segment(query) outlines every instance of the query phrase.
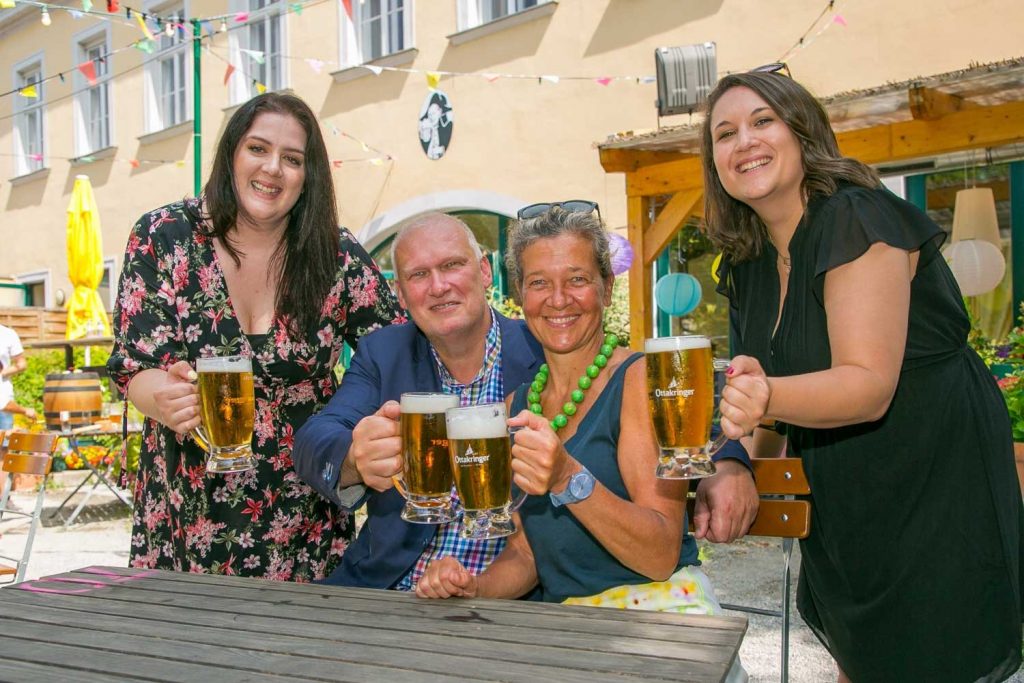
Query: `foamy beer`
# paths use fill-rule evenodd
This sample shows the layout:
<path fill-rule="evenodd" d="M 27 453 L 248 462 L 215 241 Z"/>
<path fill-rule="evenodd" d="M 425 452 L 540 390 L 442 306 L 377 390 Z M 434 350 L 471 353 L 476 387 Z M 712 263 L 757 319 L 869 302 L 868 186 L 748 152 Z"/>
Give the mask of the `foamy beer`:
<path fill-rule="evenodd" d="M 710 341 L 707 337 L 694 335 L 645 340 L 646 364 L 649 406 L 656 436 L 661 447 L 656 476 L 667 479 L 692 479 L 714 475 L 715 468 L 710 455 L 721 447 L 721 443 L 710 444 L 711 427 L 714 414 L 714 363 Z"/>
<path fill-rule="evenodd" d="M 400 476 L 395 478 L 396 489 L 408 500 L 401 514 L 402 519 L 413 523 L 437 524 L 451 521 L 454 517 L 451 508 L 452 471 L 446 427 L 445 410 L 459 406 L 459 397 L 453 394 L 409 392 L 400 396 L 401 413 L 400 423 L 403 470 Z"/>
<path fill-rule="evenodd" d="M 466 538 L 482 539 L 506 536 L 515 532 L 512 514 L 526 497 L 521 494 L 514 503 L 511 494 L 512 477 L 510 444 L 505 406 L 502 402 L 449 409 L 445 412 L 450 455 L 455 485 L 464 511 L 462 535 Z"/>
<path fill-rule="evenodd" d="M 206 468 L 208 472 L 223 473 L 244 471 L 255 467 L 256 463 L 251 447 L 254 423 L 254 384 L 250 359 L 239 356 L 200 358 L 196 363 L 200 404 L 201 425 L 193 432 L 194 439 L 209 455 Z"/>

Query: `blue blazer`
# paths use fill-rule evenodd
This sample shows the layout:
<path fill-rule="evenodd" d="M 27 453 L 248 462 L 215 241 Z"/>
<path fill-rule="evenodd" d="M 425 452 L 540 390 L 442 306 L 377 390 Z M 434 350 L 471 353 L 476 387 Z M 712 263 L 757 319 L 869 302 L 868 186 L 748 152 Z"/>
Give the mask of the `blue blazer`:
<path fill-rule="evenodd" d="M 442 387 L 427 339 L 413 323 L 406 323 L 377 330 L 362 339 L 338 390 L 323 411 L 309 419 L 296 435 L 292 454 L 295 472 L 323 496 L 350 512 L 366 503 L 368 517 L 357 538 L 345 551 L 341 563 L 325 582 L 330 584 L 378 588 L 391 588 L 411 569 L 435 534 L 436 526 L 407 523 L 399 517 L 405 501 L 394 488 L 382 493 L 368 489 L 358 500 L 341 500 L 336 490 L 340 469 L 351 445 L 353 428 L 362 418 L 373 413 L 387 400 L 399 400 L 401 393 L 411 391 L 441 391 Z M 501 332 L 503 385 L 506 395 L 531 380 L 544 360 L 543 350 L 522 321 L 512 320 L 497 314 Z"/>

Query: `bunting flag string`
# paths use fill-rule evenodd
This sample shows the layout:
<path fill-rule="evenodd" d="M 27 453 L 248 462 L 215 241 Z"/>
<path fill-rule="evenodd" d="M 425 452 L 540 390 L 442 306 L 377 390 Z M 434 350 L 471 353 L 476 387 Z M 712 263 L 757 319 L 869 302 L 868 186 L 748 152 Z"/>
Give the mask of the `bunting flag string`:
<path fill-rule="evenodd" d="M 844 17 L 838 13 L 837 0 L 829 0 L 826 5 L 811 24 L 797 40 L 777 61 L 785 62 L 791 58 L 799 51 L 807 48 L 820 36 L 836 23 L 843 27 L 847 27 L 847 23 Z M 831 16 L 813 35 L 809 35 L 830 12 Z"/>
<path fill-rule="evenodd" d="M 89 61 L 78 64 L 76 68 L 85 76 L 90 86 L 96 86 L 97 80 L 94 61 L 90 60 Z"/>
<path fill-rule="evenodd" d="M 364 162 L 376 166 L 381 166 L 386 162 L 394 162 L 394 156 L 370 145 L 351 134 L 341 130 L 333 123 L 326 122 L 322 125 L 327 126 L 332 136 L 345 138 L 359 145 L 363 152 L 372 153 L 377 156 L 363 158 L 333 159 L 331 163 L 334 168 L 340 168 L 342 164 Z M 225 63 L 226 67 L 224 80 L 225 86 L 231 75 L 237 73 L 249 80 L 260 93 L 265 92 L 266 86 L 255 79 L 243 67 L 237 67 L 224 57 L 215 51 L 210 51 L 211 56 Z"/>
<path fill-rule="evenodd" d="M 153 35 L 148 27 L 142 14 L 135 13 L 135 18 L 141 30 L 147 39 L 151 41 L 155 40 Z"/>
<path fill-rule="evenodd" d="M 170 23 L 191 40 L 207 40 L 207 53 L 216 54 L 211 48 L 215 34 L 246 27 L 246 22 L 277 12 L 301 14 L 304 8 L 320 4 L 329 0 L 303 0 L 289 3 L 286 10 L 271 7 L 249 12 L 237 12 L 201 18 L 155 17 L 126 6 L 124 17 L 129 23 L 133 20 L 146 37 L 107 53 L 100 60 L 129 49 L 137 49 L 148 55 L 154 54 L 157 47 L 156 38 L 146 21 L 153 20 L 160 31 L 166 23 Z M 427 87 L 435 90 L 444 78 L 482 78 L 491 84 L 503 79 L 532 80 L 541 85 L 546 84 L 558 85 L 564 81 L 590 81 L 603 87 L 610 87 L 615 81 L 644 85 L 656 83 L 656 77 L 649 75 L 627 76 L 598 75 L 594 76 L 572 75 L 442 71 L 367 64 L 351 65 L 318 58 L 281 55 L 281 58 L 304 61 L 315 74 L 322 75 L 323 67 L 330 65 L 339 69 L 363 68 L 376 76 L 382 75 L 385 71 L 425 76 Z M 848 22 L 838 11 L 838 0 L 830 0 L 821 12 L 779 61 L 785 61 L 811 44 L 834 24 L 846 27 Z M 91 0 L 82 0 L 82 11 L 68 6 L 44 3 L 37 0 L 0 0 L 0 7 L 8 8 L 21 4 L 56 10 L 64 10 L 78 16 L 85 14 L 123 23 L 120 15 L 107 14 L 93 10 Z M 78 69 L 92 87 L 97 82 L 94 63 L 89 61 L 40 80 L 35 86 L 58 77 L 63 83 L 66 73 Z M 265 64 L 267 55 L 261 50 L 241 49 L 242 53 L 257 64 Z M 191 36 L 187 24 L 197 20 L 206 31 L 206 36 Z M 229 64 L 223 80 L 226 85 L 233 72 L 246 71 L 224 59 Z M 351 16 L 352 0 L 340 0 L 344 11 Z M 261 93 L 266 91 L 266 85 L 251 79 L 254 89 Z M 21 93 L 22 87 L 0 93 L 0 97 Z M 117 0 L 108 0 L 107 7 L 119 8 Z M 220 32 L 214 32 L 213 21 L 221 21 Z M 110 78 L 115 78 L 139 67 L 133 67 Z M 229 28 L 226 23 L 230 19 L 236 24 Z M 822 19 L 827 17 L 832 16 L 822 24 Z M 0 116 L 1 121 L 9 116 Z"/>
<path fill-rule="evenodd" d="M 442 79 L 455 77 L 482 78 L 492 83 L 501 79 L 516 79 L 558 84 L 564 81 L 590 81 L 606 87 L 615 81 L 639 84 L 652 84 L 656 82 L 656 77 L 651 75 L 625 76 L 593 76 L 480 72 L 462 72 L 438 70 L 430 70 L 369 64 L 347 65 L 334 60 L 329 60 L 320 58 L 290 55 L 279 55 L 283 59 L 295 60 L 305 62 L 315 74 L 322 75 L 325 65 L 336 69 L 361 68 L 379 76 L 385 71 L 423 76 L 429 89 L 436 89 Z M 215 48 L 215 52 L 227 48 Z M 253 51 L 241 50 L 244 54 Z"/>
<path fill-rule="evenodd" d="M 207 31 L 208 35 L 199 39 L 208 41 L 207 49 L 216 34 L 245 28 L 247 24 L 238 24 L 229 28 L 226 24 L 226 19 L 234 17 L 259 18 L 269 13 L 270 9 L 257 12 L 221 15 L 198 20 Z M 35 0 L 0 0 L 0 3 L 22 4 L 40 7 L 46 7 L 51 10 L 64 10 L 73 15 L 88 14 L 112 23 L 116 18 L 105 13 L 91 11 L 92 3 L 88 0 L 82 0 L 84 13 L 70 7 L 39 2 Z M 156 39 L 143 38 L 117 49 L 112 50 L 99 57 L 100 61 L 127 50 L 137 49 L 151 56 L 156 50 Z M 127 6 L 124 13 L 128 20 L 122 20 L 119 14 L 116 19 L 118 23 L 136 26 L 130 19 L 141 15 L 144 23 L 151 19 L 157 24 L 158 32 L 162 29 L 164 20 L 158 17 L 151 17 L 146 13 L 141 13 Z M 65 83 L 65 75 L 80 68 L 76 66 L 41 79 L 34 85 L 40 85 L 56 78 Z M 286 13 L 294 12 L 297 5 L 307 8 L 330 0 L 307 0 L 303 2 L 292 3 Z M 175 22 L 179 30 L 194 41 L 195 37 L 189 35 L 187 24 L 192 19 L 182 19 Z M 18 93 L 21 88 L 15 88 L 0 93 L 0 98 Z M 220 20 L 223 26 L 219 32 L 214 32 L 212 20 Z M 112 80 L 123 74 L 136 69 L 142 65 L 136 65 L 110 78 Z M 0 121 L 11 117 L 0 115 Z M 64 98 L 59 98 L 48 102 L 58 101 Z"/>
<path fill-rule="evenodd" d="M 151 16 L 162 23 L 170 19 L 176 23 L 189 24 L 193 21 L 210 22 L 233 19 L 237 23 L 243 23 L 251 19 L 261 18 L 273 14 L 282 13 L 280 9 L 272 5 L 250 12 L 238 12 L 198 17 L 178 17 L 160 18 L 149 12 L 142 11 L 129 6 L 124 6 L 125 20 L 120 20 L 121 7 L 118 0 L 110 0 L 106 2 L 107 12 L 94 11 L 92 0 L 82 0 L 81 9 L 65 5 L 48 3 L 39 0 L 0 0 L 0 9 L 13 9 L 18 5 L 24 5 L 45 8 L 49 11 L 60 10 L 75 14 L 92 16 L 109 22 L 117 18 L 120 23 L 130 23 L 134 15 L 141 15 L 144 21 L 148 21 Z M 288 4 L 287 13 L 294 13 L 300 15 L 305 8 L 324 3 L 329 0 L 299 0 Z"/>

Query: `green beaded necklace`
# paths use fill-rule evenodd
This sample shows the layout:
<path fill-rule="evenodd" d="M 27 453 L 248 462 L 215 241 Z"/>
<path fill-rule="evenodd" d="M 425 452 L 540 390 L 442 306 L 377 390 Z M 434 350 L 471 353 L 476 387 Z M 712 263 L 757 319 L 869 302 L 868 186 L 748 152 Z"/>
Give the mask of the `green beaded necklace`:
<path fill-rule="evenodd" d="M 568 418 L 576 414 L 578 405 L 584 400 L 585 391 L 591 387 L 593 381 L 607 364 L 619 341 L 617 335 L 608 333 L 605 337 L 599 353 L 595 357 L 592 364 L 587 367 L 585 373 L 578 379 L 578 388 L 571 392 L 571 401 L 567 401 L 550 423 L 555 432 L 568 424 Z M 530 387 L 527 397 L 530 412 L 542 416 L 542 408 L 540 399 L 549 377 L 549 368 L 547 364 L 542 364 Z"/>

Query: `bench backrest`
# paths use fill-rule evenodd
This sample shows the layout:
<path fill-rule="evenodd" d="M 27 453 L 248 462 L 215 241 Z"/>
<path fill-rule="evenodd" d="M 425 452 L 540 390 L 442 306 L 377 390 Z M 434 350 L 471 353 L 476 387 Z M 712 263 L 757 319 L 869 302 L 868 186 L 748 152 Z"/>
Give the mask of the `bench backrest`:
<path fill-rule="evenodd" d="M 810 534 L 811 503 L 807 500 L 790 498 L 786 496 L 809 496 L 810 490 L 800 458 L 752 458 L 751 463 L 760 500 L 758 514 L 746 535 L 804 539 Z M 693 526 L 694 500 L 690 498 L 687 505 L 691 531 Z"/>
<path fill-rule="evenodd" d="M 6 451 L 3 455 L 2 468 L 4 472 L 21 474 L 42 475 L 49 473 L 52 463 L 52 453 L 56 445 L 58 435 L 52 432 L 32 433 L 12 431 L 8 434 Z"/>

